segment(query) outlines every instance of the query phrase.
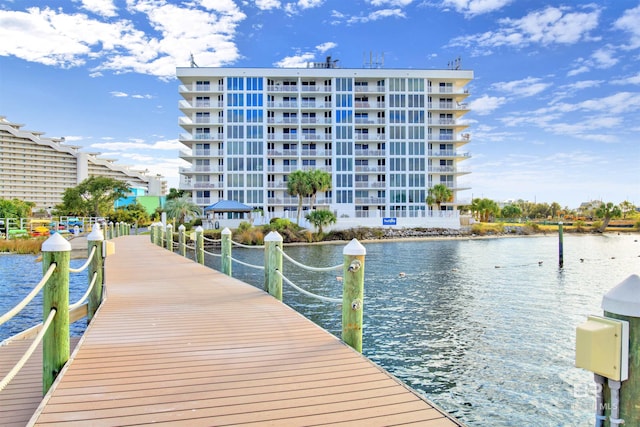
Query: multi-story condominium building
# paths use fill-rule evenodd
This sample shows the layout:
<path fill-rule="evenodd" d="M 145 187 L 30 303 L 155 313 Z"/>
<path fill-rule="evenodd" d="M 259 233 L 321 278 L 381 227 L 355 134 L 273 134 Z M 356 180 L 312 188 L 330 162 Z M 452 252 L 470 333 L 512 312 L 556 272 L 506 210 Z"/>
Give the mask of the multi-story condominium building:
<path fill-rule="evenodd" d="M 179 155 L 192 165 L 180 169 L 179 189 L 191 191 L 195 203 L 206 206 L 221 200 L 234 200 L 262 210 L 267 217 L 296 215 L 298 200 L 287 193 L 287 178 L 292 171 L 318 169 L 329 172 L 332 177 L 331 189 L 317 196 L 315 207 L 333 210 L 339 218 L 390 218 L 425 218 L 434 215 L 433 208 L 426 204 L 428 189 L 437 184 L 444 184 L 453 191 L 454 199 L 442 205 L 437 215 L 456 216 L 460 190 L 467 189 L 458 184 L 459 177 L 468 172 L 458 165 L 470 155 L 460 149 L 470 141 L 460 118 L 469 111 L 465 100 L 469 95 L 464 86 L 474 78 L 471 70 L 370 69 L 337 69 L 328 58 L 327 63 L 313 64 L 308 68 L 178 68 L 181 117 L 178 122 L 185 132 L 179 138 L 186 148 Z"/>
<path fill-rule="evenodd" d="M 63 138 L 44 138 L 42 132 L 21 130 L 23 125 L 10 122 L 4 117 L 0 116 L 0 198 L 17 199 L 34 202 L 37 210 L 47 210 L 62 202 L 62 196 L 65 189 L 76 185 L 90 176 L 106 176 L 120 180 L 132 187 L 141 188 L 153 195 L 161 195 L 166 193 L 166 181 L 160 176 L 151 176 L 114 164 L 115 160 L 99 158 L 96 154 L 80 152 L 78 147 L 63 144 Z"/>

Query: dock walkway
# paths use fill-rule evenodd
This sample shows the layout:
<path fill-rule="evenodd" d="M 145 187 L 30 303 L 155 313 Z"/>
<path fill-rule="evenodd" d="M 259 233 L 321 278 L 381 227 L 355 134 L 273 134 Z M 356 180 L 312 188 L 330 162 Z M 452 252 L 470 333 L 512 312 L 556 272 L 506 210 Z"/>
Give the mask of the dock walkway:
<path fill-rule="evenodd" d="M 168 425 L 179 426 L 269 425 L 274 426 L 348 425 L 379 426 L 386 425 L 454 426 L 460 425 L 389 374 L 324 330 L 259 289 L 153 245 L 146 236 L 124 236 L 116 239 L 116 253 L 106 259 L 106 298 L 62 373 L 32 418 L 31 425 L 82 426 Z"/>

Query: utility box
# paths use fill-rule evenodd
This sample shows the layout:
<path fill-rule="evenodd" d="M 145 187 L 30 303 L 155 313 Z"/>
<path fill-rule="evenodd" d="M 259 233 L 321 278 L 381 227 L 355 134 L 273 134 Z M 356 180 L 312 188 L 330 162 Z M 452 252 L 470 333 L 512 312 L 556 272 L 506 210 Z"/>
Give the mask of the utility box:
<path fill-rule="evenodd" d="M 625 381 L 628 377 L 629 339 L 629 325 L 627 321 L 597 316 L 589 316 L 587 321 L 576 328 L 576 350 L 575 363 L 576 367 L 583 368 L 610 379 L 618 381 Z"/>

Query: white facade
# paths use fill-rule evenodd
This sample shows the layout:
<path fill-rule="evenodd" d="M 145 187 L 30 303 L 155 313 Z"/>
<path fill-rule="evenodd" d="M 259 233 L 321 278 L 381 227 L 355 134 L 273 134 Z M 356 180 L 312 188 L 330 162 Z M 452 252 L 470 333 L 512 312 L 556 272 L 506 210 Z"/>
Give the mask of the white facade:
<path fill-rule="evenodd" d="M 428 189 L 441 183 L 453 190 L 453 201 L 442 206 L 457 220 L 456 206 L 465 203 L 459 199 L 459 191 L 470 189 L 459 186 L 458 177 L 469 172 L 459 165 L 470 155 L 462 149 L 470 141 L 460 117 L 469 111 L 465 100 L 469 95 L 464 86 L 473 79 L 473 72 L 466 70 L 345 69 L 328 67 L 322 68 L 178 68 L 181 117 L 178 122 L 184 130 L 179 139 L 186 148 L 179 155 L 192 165 L 180 170 L 180 189 L 192 192 L 194 202 L 203 207 L 221 200 L 235 200 L 262 210 L 267 218 L 280 216 L 295 217 L 298 201 L 287 193 L 287 175 L 294 170 L 322 169 L 332 174 L 332 189 L 317 196 L 315 207 L 333 210 L 339 218 L 375 218 L 378 224 L 382 218 L 427 218 L 434 216 L 426 204 Z M 302 208 L 310 206 L 306 199 Z"/>
<path fill-rule="evenodd" d="M 80 152 L 77 147 L 63 144 L 63 138 L 44 138 L 42 132 L 37 132 L 22 130 L 23 125 L 10 122 L 5 118 L 0 116 L 0 198 L 11 199 L 15 198 L 36 203 L 35 209 L 50 209 L 62 202 L 62 196 L 65 188 L 74 187 L 89 176 L 106 176 L 123 181 L 133 187 L 142 187 L 148 190 L 151 195 L 161 195 L 166 193 L 166 181 L 162 180 L 164 186 L 158 184 L 159 177 L 151 177 L 139 172 L 114 164 L 114 160 L 100 158 L 93 154 Z M 165 193 L 154 193 L 150 192 L 165 190 Z"/>

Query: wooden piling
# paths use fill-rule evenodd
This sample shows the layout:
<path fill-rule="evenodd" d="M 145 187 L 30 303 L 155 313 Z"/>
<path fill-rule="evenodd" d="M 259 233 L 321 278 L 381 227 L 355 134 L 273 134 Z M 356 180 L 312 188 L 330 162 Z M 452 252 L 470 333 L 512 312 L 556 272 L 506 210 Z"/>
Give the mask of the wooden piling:
<path fill-rule="evenodd" d="M 343 266 L 343 291 L 342 314 L 342 340 L 357 351 L 362 352 L 363 321 L 364 273 L 366 249 L 359 243 L 357 239 L 353 239 L 343 250 L 344 261 Z"/>
<path fill-rule="evenodd" d="M 283 238 L 277 231 L 271 231 L 264 239 L 265 250 L 264 254 L 265 258 L 264 263 L 265 267 L 264 274 L 264 290 L 274 297 L 281 301 L 282 301 L 282 277 L 277 273 L 278 271 L 282 273 L 283 259 L 282 254 L 278 249 L 278 248 L 282 249 L 283 243 Z"/>
<path fill-rule="evenodd" d="M 640 413 L 638 406 L 640 399 L 640 276 L 633 274 L 612 289 L 603 297 L 602 304 L 605 316 L 629 322 L 629 353 L 628 380 L 622 381 L 619 392 L 619 410 L 618 419 L 624 420 L 624 425 L 631 426 L 640 426 Z M 605 396 L 609 395 L 610 389 L 606 384 L 604 390 Z M 610 415 L 611 405 L 605 405 L 607 415 Z M 617 425 L 606 420 L 604 426 Z"/>
<path fill-rule="evenodd" d="M 196 237 L 196 259 L 198 263 L 204 265 L 204 247 L 203 230 L 202 226 L 198 226 L 195 231 Z"/>
<path fill-rule="evenodd" d="M 56 311 L 55 317 L 43 339 L 43 395 L 46 394 L 64 365 L 68 361 L 70 354 L 69 319 L 69 269 L 71 249 L 71 244 L 58 233 L 54 233 L 42 244 L 43 268 L 43 273 L 47 272 L 50 265 L 55 263 L 56 268 L 44 287 L 43 302 L 43 323 L 47 319 L 52 309 Z"/>
<path fill-rule="evenodd" d="M 88 245 L 88 255 L 95 246 L 95 253 L 90 263 L 88 270 L 88 282 L 91 283 L 95 272 L 96 278 L 94 286 L 88 298 L 88 307 L 87 322 L 89 324 L 102 301 L 103 283 L 103 246 L 104 236 L 100 228 L 100 225 L 96 223 L 87 237 Z"/>
<path fill-rule="evenodd" d="M 232 263 L 231 256 L 232 258 L 231 237 L 232 234 L 229 228 L 225 227 L 221 233 L 221 269 L 222 273 L 232 277 Z"/>
<path fill-rule="evenodd" d="M 563 256 L 563 223 L 559 221 L 558 225 L 559 241 L 559 268 L 563 268 L 563 261 L 564 263 Z"/>
<path fill-rule="evenodd" d="M 173 228 L 172 224 L 168 224 L 166 228 L 166 248 L 171 252 L 173 252 Z"/>
<path fill-rule="evenodd" d="M 183 223 L 178 227 L 179 249 L 178 248 L 179 252 L 183 257 L 186 257 L 186 249 L 185 232 L 186 228 Z"/>

